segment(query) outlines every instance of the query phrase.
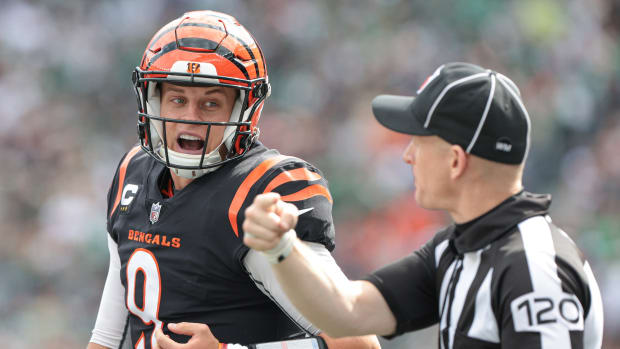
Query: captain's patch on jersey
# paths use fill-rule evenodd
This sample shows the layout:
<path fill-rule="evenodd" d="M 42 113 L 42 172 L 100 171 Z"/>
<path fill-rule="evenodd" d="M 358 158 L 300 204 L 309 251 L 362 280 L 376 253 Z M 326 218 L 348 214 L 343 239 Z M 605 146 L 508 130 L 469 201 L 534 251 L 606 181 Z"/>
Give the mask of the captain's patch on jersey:
<path fill-rule="evenodd" d="M 576 296 L 572 294 L 564 293 L 552 296 L 538 292 L 538 293 L 531 292 L 523 295 L 515 299 L 511 302 L 511 309 L 515 330 L 517 332 L 526 332 L 530 331 L 543 332 L 546 327 L 551 327 L 561 326 L 571 331 L 582 331 L 584 328 L 584 317 L 582 305 Z"/>
<path fill-rule="evenodd" d="M 127 213 L 139 189 L 139 185 L 129 183 L 124 186 L 122 193 L 120 202 L 119 211 L 122 214 Z"/>

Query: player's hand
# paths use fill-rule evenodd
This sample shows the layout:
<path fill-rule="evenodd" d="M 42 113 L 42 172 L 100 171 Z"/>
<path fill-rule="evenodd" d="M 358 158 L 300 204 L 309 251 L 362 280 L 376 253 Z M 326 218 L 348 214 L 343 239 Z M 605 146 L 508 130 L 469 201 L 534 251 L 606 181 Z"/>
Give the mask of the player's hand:
<path fill-rule="evenodd" d="M 168 324 L 168 329 L 174 333 L 191 336 L 190 340 L 186 343 L 179 343 L 174 341 L 159 328 L 155 329 L 155 335 L 158 348 L 153 349 L 218 349 L 219 341 L 214 337 L 207 324 L 197 323 L 182 322 L 177 324 Z"/>
<path fill-rule="evenodd" d="M 256 196 L 253 202 L 245 211 L 245 219 L 243 224 L 244 236 L 244 242 L 247 246 L 256 250 L 263 251 L 272 249 L 277 246 L 282 235 L 296 226 L 299 212 L 296 206 L 285 202 L 280 199 L 280 195 L 272 192 Z"/>

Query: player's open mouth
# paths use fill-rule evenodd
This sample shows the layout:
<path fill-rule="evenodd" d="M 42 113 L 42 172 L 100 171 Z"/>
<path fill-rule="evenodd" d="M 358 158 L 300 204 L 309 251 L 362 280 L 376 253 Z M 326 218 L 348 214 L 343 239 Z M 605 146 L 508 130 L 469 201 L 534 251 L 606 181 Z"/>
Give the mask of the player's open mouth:
<path fill-rule="evenodd" d="M 194 154 L 198 154 L 202 153 L 203 148 L 205 144 L 204 140 L 198 137 L 191 135 L 185 134 L 181 134 L 177 139 L 177 143 L 180 150 L 185 153 Z"/>

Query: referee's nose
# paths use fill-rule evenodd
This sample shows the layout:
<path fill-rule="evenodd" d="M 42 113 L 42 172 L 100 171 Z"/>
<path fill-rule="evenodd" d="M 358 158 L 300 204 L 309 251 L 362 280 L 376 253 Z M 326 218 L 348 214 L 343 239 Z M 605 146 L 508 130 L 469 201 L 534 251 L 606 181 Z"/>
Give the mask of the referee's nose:
<path fill-rule="evenodd" d="M 412 138 L 408 145 L 405 149 L 402 156 L 404 162 L 408 164 L 413 165 L 415 162 L 414 152 L 415 150 L 414 143 L 414 139 L 412 136 Z"/>

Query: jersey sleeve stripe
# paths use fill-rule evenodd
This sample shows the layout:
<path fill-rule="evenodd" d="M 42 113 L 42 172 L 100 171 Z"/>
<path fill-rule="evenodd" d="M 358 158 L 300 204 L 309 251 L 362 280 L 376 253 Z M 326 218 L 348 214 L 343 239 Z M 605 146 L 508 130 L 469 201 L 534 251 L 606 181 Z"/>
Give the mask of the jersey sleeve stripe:
<path fill-rule="evenodd" d="M 330 203 L 334 203 L 328 189 L 324 186 L 319 184 L 314 184 L 303 189 L 295 193 L 281 197 L 282 200 L 288 202 L 300 201 L 305 200 L 311 197 L 319 195 L 324 196 Z"/>
<path fill-rule="evenodd" d="M 287 171 L 283 172 L 277 176 L 269 183 L 264 192 L 270 192 L 281 185 L 292 181 L 296 181 L 303 180 L 312 181 L 317 180 L 323 178 L 319 174 L 308 170 L 307 168 L 300 168 Z"/>
<path fill-rule="evenodd" d="M 533 295 L 541 299 L 546 298 L 557 304 L 557 300 L 563 296 L 560 279 L 558 275 L 558 268 L 555 261 L 556 252 L 548 222 L 541 216 L 536 216 L 521 222 L 518 226 L 521 236 L 533 289 Z M 568 328 L 560 321 L 549 323 L 538 320 L 533 326 L 525 327 L 524 323 L 529 324 L 529 318 L 522 320 L 515 315 L 515 310 L 513 310 L 513 319 L 515 323 L 515 331 L 520 332 L 528 330 L 539 331 L 541 340 L 541 349 L 552 348 L 571 348 L 571 342 Z M 517 299 L 512 302 L 517 305 Z"/>
<path fill-rule="evenodd" d="M 241 184 L 234 196 L 228 211 L 229 219 L 232 228 L 237 238 L 239 235 L 237 221 L 237 217 L 240 209 L 246 199 L 249 192 L 252 187 L 268 170 L 281 161 L 291 157 L 283 155 L 279 155 L 265 160 L 259 165 L 251 171 Z"/>
<path fill-rule="evenodd" d="M 141 148 L 139 145 L 130 150 L 121 164 L 119 168 L 119 177 L 117 193 L 114 204 L 110 213 L 110 217 L 112 216 L 120 201 L 122 196 L 123 186 L 127 168 L 131 160 L 137 153 Z"/>
<path fill-rule="evenodd" d="M 601 348 L 603 336 L 603 325 L 604 319 L 603 315 L 604 311 L 600 291 L 589 263 L 586 261 L 584 266 L 584 270 L 587 276 L 589 289 L 592 301 L 587 315 L 585 319 L 585 326 L 583 342 L 583 348 L 589 349 L 592 348 Z"/>

